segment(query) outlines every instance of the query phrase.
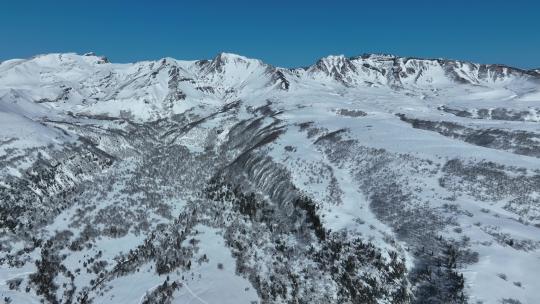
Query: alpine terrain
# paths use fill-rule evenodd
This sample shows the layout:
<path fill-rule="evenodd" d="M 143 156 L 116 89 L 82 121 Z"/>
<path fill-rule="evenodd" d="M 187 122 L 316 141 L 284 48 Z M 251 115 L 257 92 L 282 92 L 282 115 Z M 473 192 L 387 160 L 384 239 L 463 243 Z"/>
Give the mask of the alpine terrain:
<path fill-rule="evenodd" d="M 170 58 L 126 64 L 110 63 L 107 58 L 90 54 L 46 54 L 27 59 L 8 60 L 0 63 L 0 301 L 7 303 L 316 303 L 540 303 L 540 71 L 441 59 L 425 59 L 369 54 L 357 57 L 329 56 L 306 68 L 286 69 L 225 52 L 210 60 L 182 61 Z"/>

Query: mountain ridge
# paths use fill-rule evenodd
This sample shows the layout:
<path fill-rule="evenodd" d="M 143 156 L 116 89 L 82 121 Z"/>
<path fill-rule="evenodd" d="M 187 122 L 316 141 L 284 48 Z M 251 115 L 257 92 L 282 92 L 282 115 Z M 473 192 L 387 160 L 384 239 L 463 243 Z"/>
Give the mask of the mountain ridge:
<path fill-rule="evenodd" d="M 455 85 L 478 85 L 496 88 L 512 87 L 516 84 L 521 85 L 531 82 L 530 88 L 540 82 L 540 73 L 531 70 L 527 71 L 502 65 L 489 65 L 442 59 L 422 59 L 389 55 L 366 54 L 353 57 L 337 56 L 331 55 L 320 59 L 310 67 L 289 69 L 272 66 L 261 61 L 230 53 L 220 53 L 210 60 L 201 60 L 185 61 L 169 58 L 165 58 L 154 61 L 146 61 L 119 64 L 111 63 L 104 57 L 89 53 L 85 55 L 55 53 L 36 56 L 29 59 L 21 59 L 6 61 L 0 64 L 1 71 L 5 74 L 12 68 L 16 69 L 21 66 L 33 64 L 37 69 L 64 69 L 66 73 L 71 73 L 79 69 L 96 69 L 97 73 L 120 70 L 130 73 L 130 68 L 140 75 L 130 74 L 130 78 L 144 76 L 145 71 L 156 77 L 161 69 L 171 69 L 173 64 L 178 70 L 171 73 L 182 79 L 192 79 L 199 84 L 195 87 L 212 89 L 216 94 L 227 95 L 234 95 L 233 91 L 242 91 L 250 87 L 264 89 L 275 85 L 284 90 L 294 89 L 297 82 L 311 81 L 323 85 L 329 81 L 334 81 L 342 85 L 352 88 L 360 86 L 382 86 L 394 89 L 419 90 L 445 89 Z"/>
<path fill-rule="evenodd" d="M 497 66 L 509 68 L 525 72 L 532 71 L 539 71 L 540 68 L 522 68 L 514 66 L 510 64 L 500 63 L 479 63 L 472 60 L 464 60 L 455 58 L 435 57 L 400 56 L 400 55 L 385 53 L 362 53 L 358 55 L 347 56 L 343 54 L 332 54 L 318 58 L 311 66 L 301 66 L 285 67 L 264 62 L 263 60 L 252 57 L 245 56 L 237 53 L 227 52 L 218 52 L 215 56 L 208 59 L 193 59 L 189 60 L 179 59 L 170 56 L 154 59 L 147 59 L 138 61 L 120 62 L 115 64 L 131 64 L 139 62 L 153 62 L 160 61 L 164 59 L 171 59 L 179 61 L 191 62 L 200 61 L 210 61 L 222 55 L 235 57 L 245 59 L 257 60 L 267 65 L 282 69 L 294 70 L 297 69 L 307 69 L 318 62 L 320 60 L 329 57 L 342 57 L 351 60 L 362 58 L 366 59 L 372 57 L 377 57 L 383 59 L 412 59 L 430 61 L 439 61 L 443 62 L 447 61 L 489 66 Z M 81 53 L 73 52 L 55 52 L 38 54 L 27 58 L 13 58 L 0 61 L 0 63 L 13 60 L 30 60 L 38 57 L 52 55 L 74 55 L 81 56 L 98 57 L 108 61 L 110 61 L 106 55 L 100 55 L 92 51 Z"/>

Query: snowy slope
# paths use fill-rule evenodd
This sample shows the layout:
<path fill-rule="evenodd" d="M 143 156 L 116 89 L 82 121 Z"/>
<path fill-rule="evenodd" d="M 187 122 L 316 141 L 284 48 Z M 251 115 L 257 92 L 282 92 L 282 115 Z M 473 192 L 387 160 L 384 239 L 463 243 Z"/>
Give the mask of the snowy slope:
<path fill-rule="evenodd" d="M 239 55 L 223 53 L 209 60 L 182 61 L 171 58 L 125 64 L 110 63 L 106 58 L 92 54 L 52 54 L 0 62 L 0 296 L 13 303 L 303 303 L 540 303 L 540 268 L 540 73 L 499 65 L 487 65 L 444 59 L 403 58 L 391 55 L 369 54 L 356 57 L 328 56 L 305 68 L 285 69 Z"/>

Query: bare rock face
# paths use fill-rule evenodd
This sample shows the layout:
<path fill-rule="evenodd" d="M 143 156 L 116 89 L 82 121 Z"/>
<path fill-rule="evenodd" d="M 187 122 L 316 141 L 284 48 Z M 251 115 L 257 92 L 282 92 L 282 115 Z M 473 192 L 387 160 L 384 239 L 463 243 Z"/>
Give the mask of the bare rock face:
<path fill-rule="evenodd" d="M 540 288 L 538 255 L 540 248 L 540 135 L 538 130 L 540 93 L 540 71 L 441 59 L 404 58 L 391 55 L 367 54 L 358 57 L 328 56 L 305 68 L 286 69 L 234 54 L 222 53 L 209 60 L 183 61 L 172 58 L 118 65 L 89 52 L 81 56 L 74 54 L 51 54 L 0 62 L 0 282 L 1 297 L 9 303 L 324 303 L 540 303 Z"/>

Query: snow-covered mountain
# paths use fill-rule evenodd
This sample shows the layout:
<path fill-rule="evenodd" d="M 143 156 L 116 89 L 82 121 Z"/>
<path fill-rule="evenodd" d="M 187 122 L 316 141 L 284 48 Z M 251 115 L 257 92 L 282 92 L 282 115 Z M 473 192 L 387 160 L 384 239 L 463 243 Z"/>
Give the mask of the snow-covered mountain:
<path fill-rule="evenodd" d="M 90 54 L 51 54 L 0 62 L 0 295 L 8 303 L 497 303 L 540 303 L 540 128 L 540 71 L 440 59 L 423 59 L 370 54 L 357 57 L 327 56 L 309 67 L 290 69 L 275 67 L 255 59 L 223 53 L 210 60 L 182 61 L 170 58 L 126 64 L 110 63 L 107 58 Z"/>

